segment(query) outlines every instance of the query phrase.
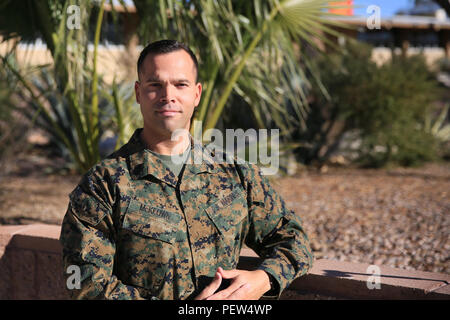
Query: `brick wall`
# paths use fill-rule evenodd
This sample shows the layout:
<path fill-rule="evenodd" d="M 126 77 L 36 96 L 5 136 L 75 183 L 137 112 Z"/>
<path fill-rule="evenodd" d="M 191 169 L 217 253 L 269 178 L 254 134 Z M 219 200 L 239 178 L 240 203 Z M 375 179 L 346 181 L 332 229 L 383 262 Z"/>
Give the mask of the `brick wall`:
<path fill-rule="evenodd" d="M 378 266 L 380 273 L 380 289 L 369 289 L 366 282 L 373 274 L 368 271 L 369 264 L 351 263 L 321 259 L 316 261 L 308 275 L 296 279 L 282 295 L 280 299 L 450 299 L 450 275 L 417 271 L 410 271 L 382 266 Z M 60 226 L 37 224 L 32 225 L 6 226 L 0 226 L 0 299 L 30 300 L 41 299 L 67 299 L 68 295 L 64 284 L 61 251 L 61 247 L 58 241 Z M 259 259 L 254 252 L 248 249 L 244 249 L 241 254 L 239 268 L 250 269 L 259 264 Z"/>
<path fill-rule="evenodd" d="M 58 226 L 44 225 L 24 225 L 20 226 L 0 226 L 0 299 L 67 299 L 68 295 L 64 288 L 63 271 L 62 265 L 61 250 L 58 240 L 60 228 Z"/>

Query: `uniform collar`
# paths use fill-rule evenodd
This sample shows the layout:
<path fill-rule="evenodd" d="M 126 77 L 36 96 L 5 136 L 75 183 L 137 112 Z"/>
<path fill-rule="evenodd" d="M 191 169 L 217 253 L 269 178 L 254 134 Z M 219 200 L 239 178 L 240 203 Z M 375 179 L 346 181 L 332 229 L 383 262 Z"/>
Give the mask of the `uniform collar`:
<path fill-rule="evenodd" d="M 176 187 L 179 178 L 168 168 L 167 168 L 159 158 L 151 153 L 146 147 L 140 137 L 141 136 L 142 128 L 136 130 L 126 145 L 129 154 L 128 158 L 131 178 L 136 179 L 142 179 L 147 176 L 150 175 L 174 187 Z M 191 150 L 190 157 L 187 161 L 185 171 L 183 175 L 182 180 L 189 179 L 190 174 L 195 175 L 202 173 L 216 173 L 219 168 L 219 164 L 214 159 L 214 152 L 211 151 L 203 146 L 201 142 L 195 139 L 190 134 L 191 144 L 190 143 Z"/>

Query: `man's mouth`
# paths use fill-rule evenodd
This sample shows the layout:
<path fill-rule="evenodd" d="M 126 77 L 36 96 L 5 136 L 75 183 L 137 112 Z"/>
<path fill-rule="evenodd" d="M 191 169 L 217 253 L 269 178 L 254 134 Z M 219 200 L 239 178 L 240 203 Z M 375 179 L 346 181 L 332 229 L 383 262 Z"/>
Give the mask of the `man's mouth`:
<path fill-rule="evenodd" d="M 179 111 L 173 110 L 160 110 L 156 112 L 164 116 L 172 116 L 178 113 L 179 113 Z"/>

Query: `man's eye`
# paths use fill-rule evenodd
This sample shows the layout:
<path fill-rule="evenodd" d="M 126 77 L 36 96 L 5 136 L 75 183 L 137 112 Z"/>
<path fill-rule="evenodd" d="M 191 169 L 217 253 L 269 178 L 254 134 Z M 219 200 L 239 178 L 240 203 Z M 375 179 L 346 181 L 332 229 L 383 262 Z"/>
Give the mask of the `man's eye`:
<path fill-rule="evenodd" d="M 159 87 L 162 86 L 158 83 L 150 83 L 149 86 L 152 87 Z"/>
<path fill-rule="evenodd" d="M 179 87 L 185 87 L 188 85 L 185 83 L 180 83 L 176 85 Z"/>

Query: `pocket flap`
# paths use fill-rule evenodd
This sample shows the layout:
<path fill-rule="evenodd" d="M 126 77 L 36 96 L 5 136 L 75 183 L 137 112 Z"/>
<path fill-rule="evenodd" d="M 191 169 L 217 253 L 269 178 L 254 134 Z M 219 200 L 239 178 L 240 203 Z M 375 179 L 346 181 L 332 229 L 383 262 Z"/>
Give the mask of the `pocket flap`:
<path fill-rule="evenodd" d="M 220 231 L 224 230 L 226 232 L 239 223 L 248 215 L 248 208 L 247 204 L 246 199 L 242 196 L 243 192 L 241 189 L 235 189 L 232 193 L 218 200 L 214 203 L 205 209 L 207 214 L 219 230 Z"/>
<path fill-rule="evenodd" d="M 171 243 L 175 241 L 178 223 L 181 221 L 181 217 L 176 213 L 165 210 L 161 208 L 148 206 L 134 200 L 131 200 L 124 218 L 122 228 L 130 230 L 137 234 Z"/>

